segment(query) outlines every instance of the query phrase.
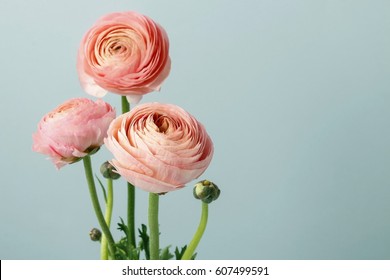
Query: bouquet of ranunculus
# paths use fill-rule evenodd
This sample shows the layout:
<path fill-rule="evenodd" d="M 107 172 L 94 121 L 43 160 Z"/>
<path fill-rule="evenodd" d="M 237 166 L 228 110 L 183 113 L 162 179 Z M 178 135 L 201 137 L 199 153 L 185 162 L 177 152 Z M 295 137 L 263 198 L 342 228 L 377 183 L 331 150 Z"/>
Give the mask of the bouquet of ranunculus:
<path fill-rule="evenodd" d="M 135 12 L 121 12 L 109 14 L 99 19 L 85 35 L 78 51 L 77 68 L 82 88 L 89 94 L 101 99 L 108 91 L 121 96 L 122 114 L 117 117 L 114 108 L 100 99 L 94 101 L 84 98 L 70 99 L 45 115 L 39 123 L 37 131 L 33 136 L 33 150 L 48 156 L 57 168 L 82 160 L 93 207 L 101 230 L 95 228 L 90 231 L 90 238 L 101 243 L 101 259 L 140 259 L 144 253 L 144 259 L 170 259 L 175 256 L 169 251 L 170 246 L 161 249 L 159 243 L 159 227 L 158 216 L 160 195 L 183 188 L 186 184 L 200 176 L 209 165 L 213 155 L 213 144 L 203 125 L 187 112 L 178 106 L 170 104 L 151 103 L 135 106 L 130 112 L 130 103 L 138 104 L 144 94 L 158 90 L 169 74 L 171 66 L 168 37 L 164 29 L 150 18 Z M 176 247 L 175 254 L 176 259 L 194 259 L 196 248 L 205 230 L 208 214 L 208 204 L 218 198 L 220 191 L 216 185 L 207 179 L 194 184 L 193 195 L 202 201 L 202 210 L 200 224 L 191 242 L 183 247 Z M 120 240 L 115 241 L 110 228 L 113 205 L 113 181 L 122 176 L 127 182 L 127 221 L 122 221 L 117 225 L 124 235 Z M 136 237 L 134 219 L 135 187 L 149 192 L 148 227 L 142 224 Z M 94 178 L 92 170 L 91 157 L 104 143 L 114 158 L 102 164 L 100 169 L 102 176 L 107 179 L 104 185 L 99 177 Z M 102 189 L 104 200 L 104 209 L 99 201 L 95 179 Z"/>

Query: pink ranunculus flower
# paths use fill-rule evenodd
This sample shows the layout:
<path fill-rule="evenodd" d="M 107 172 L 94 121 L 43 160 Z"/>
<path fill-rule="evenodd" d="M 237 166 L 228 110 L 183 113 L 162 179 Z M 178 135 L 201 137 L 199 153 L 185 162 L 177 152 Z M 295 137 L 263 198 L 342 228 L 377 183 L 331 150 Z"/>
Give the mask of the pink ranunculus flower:
<path fill-rule="evenodd" d="M 203 125 L 198 122 L 194 117 L 178 106 L 168 104 L 150 103 L 137 106 L 131 111 L 118 117 L 110 124 L 105 141 L 106 146 L 114 155 L 112 162 L 118 173 L 135 186 L 152 193 L 163 193 L 179 189 L 192 180 L 199 177 L 208 167 L 213 155 L 213 144 Z"/>
<path fill-rule="evenodd" d="M 44 116 L 39 123 L 37 132 L 33 134 L 33 151 L 48 155 L 58 169 L 67 164 L 75 162 L 90 153 L 97 150 L 104 142 L 104 139 L 107 135 L 107 130 L 110 124 L 116 115 L 115 110 L 107 103 L 101 100 L 94 101 L 84 98 L 75 98 L 67 101 L 55 109 Z"/>
<path fill-rule="evenodd" d="M 100 18 L 84 36 L 81 43 L 78 55 L 77 67 L 81 84 L 86 92 L 97 97 L 103 97 L 108 91 L 125 96 L 132 102 L 138 102 L 144 94 L 161 89 L 161 85 L 170 72 L 169 41 L 165 30 L 158 24 L 148 17 L 132 11 L 109 14 Z"/>

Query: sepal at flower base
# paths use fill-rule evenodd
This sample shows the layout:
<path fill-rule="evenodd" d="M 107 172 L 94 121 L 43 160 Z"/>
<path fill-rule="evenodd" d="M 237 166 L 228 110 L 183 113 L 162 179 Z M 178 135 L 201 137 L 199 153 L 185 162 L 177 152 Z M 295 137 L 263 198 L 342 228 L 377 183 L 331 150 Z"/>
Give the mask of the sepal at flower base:
<path fill-rule="evenodd" d="M 82 160 L 84 156 L 79 156 L 81 157 L 62 158 L 62 161 L 67 162 L 70 164 L 73 164 L 78 162 Z M 85 153 L 86 157 L 88 154 L 88 156 L 92 155 L 96 153 L 100 150 L 100 146 L 98 147 L 90 146 L 92 147 L 87 148 L 84 153 Z"/>

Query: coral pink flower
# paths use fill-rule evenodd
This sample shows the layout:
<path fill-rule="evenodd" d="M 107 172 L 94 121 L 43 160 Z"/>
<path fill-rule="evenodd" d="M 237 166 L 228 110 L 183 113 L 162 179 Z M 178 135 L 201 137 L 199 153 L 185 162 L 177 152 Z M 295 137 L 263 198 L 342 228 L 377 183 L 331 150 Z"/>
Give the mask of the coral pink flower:
<path fill-rule="evenodd" d="M 207 168 L 212 158 L 213 152 L 213 144 L 203 125 L 198 122 L 195 118 L 178 106 L 168 104 L 150 103 L 137 106 L 131 111 L 116 118 L 109 127 L 105 141 L 106 146 L 113 154 L 115 158 L 111 161 L 118 173 L 135 186 L 147 191 L 155 193 L 162 193 L 172 191 L 182 187 L 190 181 L 200 176 Z"/>
<path fill-rule="evenodd" d="M 108 91 L 126 96 L 133 102 L 138 102 L 144 94 L 158 90 L 170 72 L 169 41 L 165 30 L 151 19 L 135 12 L 112 13 L 100 18 L 84 36 L 79 50 L 77 67 L 81 84 L 86 92 L 97 97 L 103 97 Z"/>
<path fill-rule="evenodd" d="M 107 130 L 112 120 L 115 119 L 115 110 L 108 104 L 100 100 L 94 101 L 84 98 L 76 98 L 67 101 L 55 109 L 44 116 L 39 123 L 37 132 L 33 134 L 33 151 L 48 155 L 58 169 L 67 164 L 75 162 L 89 153 L 97 150 L 103 143 L 104 138 L 107 134 Z"/>

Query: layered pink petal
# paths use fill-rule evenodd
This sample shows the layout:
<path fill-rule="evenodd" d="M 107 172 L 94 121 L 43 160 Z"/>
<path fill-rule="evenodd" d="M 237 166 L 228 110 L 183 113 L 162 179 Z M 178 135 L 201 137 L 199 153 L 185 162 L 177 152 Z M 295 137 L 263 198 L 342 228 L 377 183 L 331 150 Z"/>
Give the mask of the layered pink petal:
<path fill-rule="evenodd" d="M 190 181 L 199 177 L 206 169 L 211 161 L 213 153 L 213 144 L 204 127 L 191 115 L 179 107 L 171 104 L 150 103 L 135 107 L 133 110 L 116 118 L 109 127 L 105 144 L 114 156 L 112 163 L 120 174 L 128 181 L 138 187 L 150 192 L 160 193 L 174 190 L 182 187 Z"/>
<path fill-rule="evenodd" d="M 83 98 L 76 98 L 67 101 L 55 109 L 44 116 L 39 123 L 37 131 L 33 135 L 33 150 L 43 154 L 48 155 L 58 169 L 59 168 L 69 163 L 71 163 L 88 154 L 89 151 L 102 145 L 107 134 L 107 130 L 111 122 L 115 117 L 115 110 L 108 104 L 100 100 L 94 101 Z"/>
<path fill-rule="evenodd" d="M 112 13 L 100 18 L 84 36 L 81 43 L 78 54 L 77 68 L 81 85 L 86 92 L 95 96 L 101 97 L 108 91 L 129 97 L 132 102 L 138 102 L 143 95 L 150 92 L 159 90 L 163 82 L 169 74 L 171 66 L 169 54 L 169 41 L 165 30 L 158 24 L 149 18 L 136 12 Z"/>

